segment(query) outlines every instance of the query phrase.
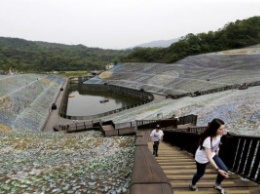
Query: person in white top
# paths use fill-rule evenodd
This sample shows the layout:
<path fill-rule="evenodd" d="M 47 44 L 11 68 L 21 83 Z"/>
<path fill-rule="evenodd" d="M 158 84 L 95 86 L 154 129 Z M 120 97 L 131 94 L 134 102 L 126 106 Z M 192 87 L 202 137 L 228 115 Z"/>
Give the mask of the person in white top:
<path fill-rule="evenodd" d="M 197 172 L 194 175 L 191 183 L 188 187 L 193 191 L 198 191 L 198 186 L 197 188 L 196 184 L 204 174 L 208 163 L 210 163 L 216 170 L 218 174 L 216 180 L 215 185 L 212 187 L 221 193 L 221 194 L 225 194 L 225 190 L 221 187 L 221 184 L 224 179 L 229 177 L 228 172 L 228 170 L 226 166 L 223 162 L 218 155 L 219 149 L 220 140 L 225 131 L 225 124 L 221 119 L 215 118 L 208 125 L 207 129 L 201 135 L 199 146 L 195 154 L 195 159 L 197 168 Z"/>
<path fill-rule="evenodd" d="M 162 141 L 163 136 L 164 134 L 162 130 L 160 130 L 160 126 L 158 125 L 157 124 L 156 129 L 153 129 L 150 135 L 152 139 L 153 143 L 153 156 L 154 154 L 157 158 L 158 156 L 158 149 L 160 141 Z"/>

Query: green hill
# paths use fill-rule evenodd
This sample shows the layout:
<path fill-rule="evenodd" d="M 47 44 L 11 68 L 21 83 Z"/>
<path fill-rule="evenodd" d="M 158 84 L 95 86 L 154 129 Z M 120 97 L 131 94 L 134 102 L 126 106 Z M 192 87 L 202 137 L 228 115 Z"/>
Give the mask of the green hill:
<path fill-rule="evenodd" d="M 153 62 L 170 63 L 175 62 L 188 56 L 207 53 L 226 50 L 235 49 L 246 47 L 260 43 L 260 17 L 256 16 L 248 19 L 242 20 L 238 20 L 227 24 L 222 28 L 215 32 L 211 31 L 207 33 L 200 33 L 196 35 L 191 33 L 182 38 L 177 42 L 173 44 L 167 48 L 137 48 L 129 55 L 122 61 L 127 62 Z"/>
<path fill-rule="evenodd" d="M 21 71 L 50 71 L 55 70 L 59 71 L 88 70 L 99 69 L 103 69 L 106 64 L 113 62 L 117 62 L 119 57 L 124 56 L 130 52 L 126 50 L 114 50 L 95 48 L 89 48 L 83 45 L 68 45 L 33 41 L 29 41 L 21 39 L 15 38 L 10 38 L 0 37 L 0 69 L 5 70 L 9 69 L 11 67 Z"/>
<path fill-rule="evenodd" d="M 175 62 L 188 56 L 226 50 L 242 48 L 258 44 L 260 43 L 260 16 L 256 16 L 248 19 L 231 22 L 227 24 L 222 28 L 215 32 L 211 31 L 207 33 L 200 33 L 196 35 L 191 33 L 183 37 L 177 42 L 166 48 L 137 48 L 133 50 L 114 50 L 95 48 L 90 48 L 83 45 L 68 45 L 26 40 L 15 38 L 10 38 L 0 37 L 0 70 L 6 70 L 11 67 L 21 71 L 35 71 L 39 72 L 56 70 L 61 71 L 104 69 L 105 65 L 112 62 L 117 63 L 118 61 L 127 62 L 151 62 L 170 63 Z"/>

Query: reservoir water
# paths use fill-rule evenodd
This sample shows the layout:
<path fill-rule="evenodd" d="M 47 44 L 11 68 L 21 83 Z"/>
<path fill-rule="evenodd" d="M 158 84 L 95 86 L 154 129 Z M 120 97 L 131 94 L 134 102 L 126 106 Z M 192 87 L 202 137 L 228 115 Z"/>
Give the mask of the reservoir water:
<path fill-rule="evenodd" d="M 103 113 L 120 108 L 136 104 L 141 102 L 141 100 L 125 96 L 120 95 L 113 93 L 110 91 L 91 91 L 83 90 L 85 91 L 79 90 L 79 89 L 77 84 L 71 84 L 70 87 L 69 92 L 70 90 L 68 97 L 67 110 L 66 114 L 72 116 L 87 116 L 99 114 Z"/>

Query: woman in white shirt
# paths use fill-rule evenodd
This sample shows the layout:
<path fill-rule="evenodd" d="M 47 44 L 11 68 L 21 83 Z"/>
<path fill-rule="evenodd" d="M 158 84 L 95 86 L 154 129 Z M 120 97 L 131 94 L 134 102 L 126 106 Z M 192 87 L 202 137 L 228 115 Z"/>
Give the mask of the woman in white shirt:
<path fill-rule="evenodd" d="M 209 163 L 215 168 L 218 173 L 215 184 L 213 188 L 220 192 L 222 194 L 226 193 L 225 192 L 224 190 L 221 186 L 222 181 L 226 178 L 228 177 L 228 170 L 226 166 L 223 162 L 218 155 L 221 136 L 224 135 L 225 129 L 225 125 L 223 121 L 221 119 L 215 118 L 209 123 L 207 128 L 203 134 L 201 136 L 200 143 L 195 155 L 195 159 L 197 168 L 197 172 L 194 175 L 191 183 L 188 187 L 193 191 L 198 191 L 198 186 L 197 188 L 196 184 L 204 174 L 208 163 Z"/>

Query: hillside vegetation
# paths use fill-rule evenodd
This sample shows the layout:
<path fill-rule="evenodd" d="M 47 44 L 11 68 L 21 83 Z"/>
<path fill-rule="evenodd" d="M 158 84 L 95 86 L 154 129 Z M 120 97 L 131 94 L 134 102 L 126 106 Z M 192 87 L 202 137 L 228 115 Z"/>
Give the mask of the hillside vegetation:
<path fill-rule="evenodd" d="M 238 20 L 227 24 L 222 28 L 215 32 L 211 31 L 207 33 L 200 33 L 196 35 L 191 33 L 182 38 L 177 42 L 166 48 L 137 48 L 133 50 L 106 50 L 98 48 L 89 48 L 83 45 L 68 45 L 35 41 L 29 41 L 21 39 L 0 37 L 0 70 L 7 70 L 11 67 L 20 71 L 32 71 L 36 72 L 51 71 L 55 70 L 60 71 L 90 70 L 97 69 L 104 69 L 105 65 L 112 62 L 117 63 L 118 61 L 125 62 L 149 62 L 172 63 L 191 55 L 241 48 L 258 44 L 260 43 L 260 17 L 256 16 L 245 20 Z"/>
<path fill-rule="evenodd" d="M 260 43 L 260 16 L 256 17 L 252 17 L 248 19 L 244 20 L 238 20 L 227 24 L 222 28 L 215 32 L 211 31 L 207 33 L 200 33 L 196 35 L 191 33 L 182 38 L 177 42 L 173 44 L 167 48 L 139 48 L 135 49 L 132 53 L 123 59 L 124 62 L 153 62 L 170 63 L 175 62 L 188 56 L 200 54 L 225 50 L 236 49 L 258 44 Z"/>
<path fill-rule="evenodd" d="M 124 56 L 130 52 L 126 50 L 107 50 L 96 48 L 89 48 L 83 45 L 68 45 L 52 43 L 31 41 L 15 38 L 10 38 L 0 37 L 0 70 L 7 70 L 10 68 L 16 69 L 20 71 L 35 71 L 33 72 L 52 71 L 54 70 L 59 71 L 92 70 L 103 69 L 105 65 L 112 62 L 116 63 L 118 61 L 118 57 Z"/>

